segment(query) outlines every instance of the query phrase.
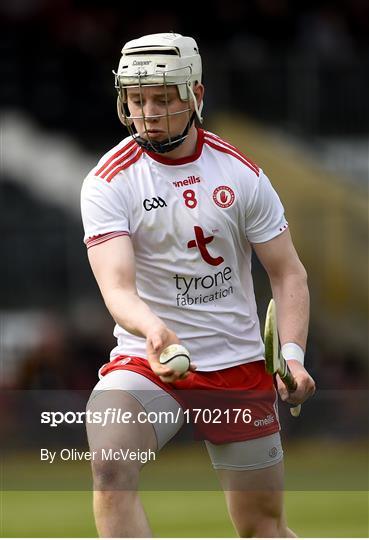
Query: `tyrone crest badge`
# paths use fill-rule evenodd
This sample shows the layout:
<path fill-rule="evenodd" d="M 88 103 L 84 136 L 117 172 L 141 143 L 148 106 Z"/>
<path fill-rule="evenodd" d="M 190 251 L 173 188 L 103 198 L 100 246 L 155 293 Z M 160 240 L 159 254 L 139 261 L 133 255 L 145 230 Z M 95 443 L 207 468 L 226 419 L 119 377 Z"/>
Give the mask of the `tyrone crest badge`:
<path fill-rule="evenodd" d="M 233 190 L 227 186 L 218 186 L 213 192 L 213 199 L 216 205 L 222 208 L 229 208 L 234 203 L 235 199 L 235 194 Z"/>

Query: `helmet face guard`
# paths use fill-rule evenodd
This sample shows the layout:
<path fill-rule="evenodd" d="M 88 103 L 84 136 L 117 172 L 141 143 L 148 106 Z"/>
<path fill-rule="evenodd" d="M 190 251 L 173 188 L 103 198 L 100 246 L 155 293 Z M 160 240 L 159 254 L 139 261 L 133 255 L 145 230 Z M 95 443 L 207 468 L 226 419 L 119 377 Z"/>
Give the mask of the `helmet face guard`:
<path fill-rule="evenodd" d="M 166 153 L 178 147 L 186 138 L 189 130 L 196 116 L 202 122 L 201 112 L 202 102 L 199 107 L 192 87 L 201 80 L 201 59 L 198 53 L 196 42 L 191 38 L 184 37 L 177 34 L 156 34 L 151 36 L 146 36 L 130 42 L 125 45 L 122 50 L 123 55 L 119 64 L 118 71 L 114 72 L 115 78 L 115 86 L 118 92 L 117 107 L 118 116 L 138 144 L 147 150 L 159 153 Z M 166 104 L 166 112 L 160 115 L 148 116 L 144 114 L 143 99 L 143 87 L 163 87 Z M 147 127 L 147 120 L 166 118 L 168 138 L 159 142 L 151 139 Z M 170 113 L 168 103 L 168 86 L 176 86 L 180 100 L 184 102 L 184 109 Z M 187 125 L 182 133 L 171 135 L 170 130 L 170 118 L 177 115 L 187 113 L 188 117 Z M 135 89 L 139 95 L 141 112 L 139 116 L 132 116 L 128 108 L 128 91 L 131 88 Z M 142 122 L 144 127 L 142 135 L 137 132 L 134 124 L 135 120 Z M 191 100 L 193 104 L 192 110 Z"/>

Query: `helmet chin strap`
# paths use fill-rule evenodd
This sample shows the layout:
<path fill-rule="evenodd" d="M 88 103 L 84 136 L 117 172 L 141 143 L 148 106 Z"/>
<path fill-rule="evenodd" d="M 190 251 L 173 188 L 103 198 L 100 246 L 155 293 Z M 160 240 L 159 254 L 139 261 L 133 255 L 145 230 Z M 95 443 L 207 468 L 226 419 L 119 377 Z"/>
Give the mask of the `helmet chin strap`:
<path fill-rule="evenodd" d="M 137 134 L 133 135 L 134 139 L 138 145 L 145 149 L 145 150 L 160 154 L 164 154 L 169 152 L 180 146 L 183 143 L 187 136 L 190 128 L 194 120 L 196 112 L 194 112 L 191 117 L 184 130 L 182 134 L 172 137 L 160 142 L 145 139 Z"/>

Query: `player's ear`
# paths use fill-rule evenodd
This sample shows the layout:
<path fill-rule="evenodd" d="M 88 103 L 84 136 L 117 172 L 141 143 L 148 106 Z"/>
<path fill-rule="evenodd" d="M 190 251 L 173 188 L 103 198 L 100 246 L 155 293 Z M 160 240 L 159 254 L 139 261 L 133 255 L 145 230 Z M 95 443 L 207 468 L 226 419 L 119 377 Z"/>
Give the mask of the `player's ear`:
<path fill-rule="evenodd" d="M 193 91 L 197 101 L 198 106 L 200 105 L 203 99 L 204 95 L 205 89 L 203 84 L 196 81 L 194 84 Z"/>

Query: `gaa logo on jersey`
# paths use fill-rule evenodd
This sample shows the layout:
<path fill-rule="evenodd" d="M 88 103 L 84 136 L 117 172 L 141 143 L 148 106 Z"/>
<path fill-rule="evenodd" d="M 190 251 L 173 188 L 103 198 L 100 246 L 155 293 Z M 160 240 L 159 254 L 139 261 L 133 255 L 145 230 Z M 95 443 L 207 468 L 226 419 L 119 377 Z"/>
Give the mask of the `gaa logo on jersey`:
<path fill-rule="evenodd" d="M 235 200 L 235 194 L 234 192 L 230 187 L 226 186 L 219 186 L 214 190 L 213 195 L 213 199 L 216 205 L 222 208 L 227 208 L 231 206 L 234 202 Z"/>

